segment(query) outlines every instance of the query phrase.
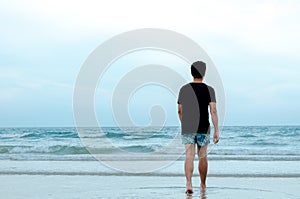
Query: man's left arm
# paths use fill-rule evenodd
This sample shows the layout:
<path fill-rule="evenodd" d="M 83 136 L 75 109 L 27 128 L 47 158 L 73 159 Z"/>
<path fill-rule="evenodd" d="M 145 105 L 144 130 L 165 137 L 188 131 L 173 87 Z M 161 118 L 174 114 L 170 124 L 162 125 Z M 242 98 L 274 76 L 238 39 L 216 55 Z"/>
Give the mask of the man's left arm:
<path fill-rule="evenodd" d="M 215 144 L 218 143 L 219 139 L 219 135 L 218 122 L 218 116 L 217 112 L 216 103 L 214 102 L 210 102 L 209 104 L 211 116 L 214 127 L 214 142 Z"/>

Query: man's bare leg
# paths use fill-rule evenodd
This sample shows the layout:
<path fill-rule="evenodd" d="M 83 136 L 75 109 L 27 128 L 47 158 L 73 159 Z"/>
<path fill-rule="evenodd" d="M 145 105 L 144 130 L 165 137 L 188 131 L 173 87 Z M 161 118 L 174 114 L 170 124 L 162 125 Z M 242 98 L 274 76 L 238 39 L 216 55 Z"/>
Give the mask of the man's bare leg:
<path fill-rule="evenodd" d="M 185 163 L 185 167 L 186 185 L 186 191 L 191 190 L 192 192 L 192 177 L 194 166 L 195 147 L 195 145 L 193 144 L 186 144 L 185 146 L 186 156 Z"/>
<path fill-rule="evenodd" d="M 199 161 L 198 166 L 198 170 L 200 175 L 201 185 L 201 190 L 205 190 L 206 188 L 206 180 L 208 164 L 207 159 L 207 144 L 206 146 L 198 147 L 198 157 Z"/>

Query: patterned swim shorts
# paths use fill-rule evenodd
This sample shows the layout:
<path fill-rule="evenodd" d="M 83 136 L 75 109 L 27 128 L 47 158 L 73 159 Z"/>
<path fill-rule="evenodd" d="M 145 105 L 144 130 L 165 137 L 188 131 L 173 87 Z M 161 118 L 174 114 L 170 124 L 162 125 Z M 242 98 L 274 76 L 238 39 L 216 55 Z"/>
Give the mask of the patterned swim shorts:
<path fill-rule="evenodd" d="M 196 142 L 198 146 L 204 146 L 209 144 L 210 142 L 210 134 L 203 134 L 195 133 L 193 134 L 183 134 L 181 135 L 182 143 L 183 144 L 196 144 Z"/>

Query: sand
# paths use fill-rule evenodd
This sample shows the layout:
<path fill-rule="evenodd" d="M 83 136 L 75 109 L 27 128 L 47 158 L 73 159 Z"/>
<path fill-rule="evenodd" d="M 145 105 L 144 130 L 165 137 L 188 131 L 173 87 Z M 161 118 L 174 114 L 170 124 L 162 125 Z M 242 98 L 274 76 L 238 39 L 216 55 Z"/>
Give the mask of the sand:
<path fill-rule="evenodd" d="M 178 161 L 166 168 L 152 173 L 140 174 L 133 174 L 123 173 L 104 166 L 96 161 L 24 161 L 0 160 L 0 184 L 1 198 L 10 199 L 19 199 L 23 198 L 38 199 L 58 198 L 67 199 L 72 199 L 81 198 L 85 199 L 96 198 L 186 198 L 185 191 L 185 178 L 183 174 L 183 161 Z M 198 173 L 195 169 L 193 180 L 194 192 L 193 196 L 188 198 L 201 198 L 211 199 L 228 198 L 232 199 L 237 198 L 271 198 L 300 199 L 300 186 L 299 161 L 209 161 L 209 173 L 207 181 L 207 189 L 205 193 L 201 193 L 199 188 L 199 178 Z"/>
<path fill-rule="evenodd" d="M 184 183 L 184 177 L 174 177 L 166 176 L 162 177 L 156 176 L 122 176 L 72 175 L 0 175 L 1 198 L 12 199 L 30 198 L 33 199 L 62 198 L 66 199 L 70 198 L 74 199 L 79 198 L 167 198 L 186 198 Z M 257 178 L 246 177 L 242 178 L 226 177 L 210 177 L 207 182 L 208 186 L 205 193 L 201 193 L 197 186 L 199 181 L 198 177 L 193 179 L 195 193 L 193 194 L 192 198 L 254 198 L 300 198 L 299 182 L 299 178 Z"/>

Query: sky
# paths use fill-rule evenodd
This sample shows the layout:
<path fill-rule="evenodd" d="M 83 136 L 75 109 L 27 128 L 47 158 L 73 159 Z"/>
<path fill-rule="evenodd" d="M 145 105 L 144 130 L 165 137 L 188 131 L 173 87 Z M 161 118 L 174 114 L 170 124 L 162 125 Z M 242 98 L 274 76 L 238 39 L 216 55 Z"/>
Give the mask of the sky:
<path fill-rule="evenodd" d="M 192 0 L 187 2 L 170 0 L 160 1 L 156 0 L 150 1 L 129 0 L 125 1 L 40 1 L 36 0 L 20 1 L 0 1 L 0 127 L 47 126 L 74 126 L 73 111 L 72 107 L 74 86 L 80 68 L 91 52 L 101 44 L 114 36 L 127 31 L 143 28 L 156 28 L 172 30 L 182 34 L 197 42 L 207 53 L 213 61 L 221 77 L 226 97 L 224 125 L 300 125 L 300 106 L 299 102 L 300 92 L 300 24 L 300 1 L 276 1 L 272 0 L 254 1 L 206 1 Z M 189 74 L 189 66 L 177 57 L 157 51 L 145 51 L 125 56 L 112 65 L 99 82 L 95 96 L 95 111 L 102 126 L 115 126 L 114 118 L 111 107 L 111 97 L 118 80 L 135 66 L 154 63 L 171 65 L 188 81 L 192 80 Z M 128 111 L 137 125 L 149 125 L 149 107 L 160 104 L 166 112 L 166 125 L 179 125 L 177 114 L 176 96 L 161 86 L 147 85 L 137 90 L 128 102 Z"/>

